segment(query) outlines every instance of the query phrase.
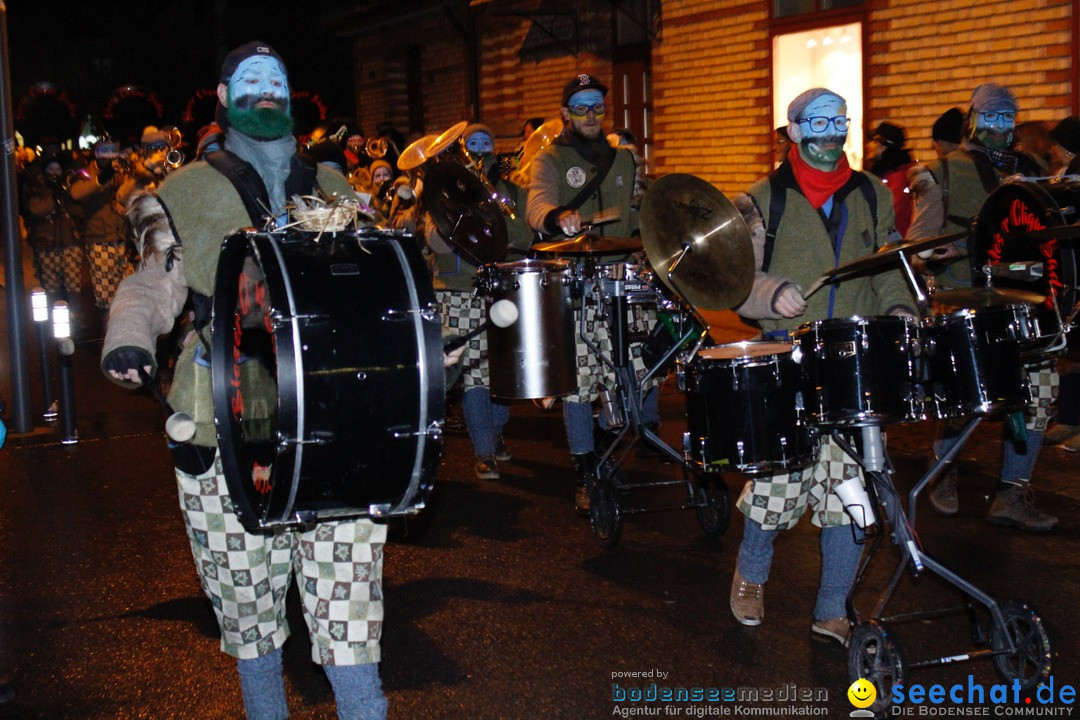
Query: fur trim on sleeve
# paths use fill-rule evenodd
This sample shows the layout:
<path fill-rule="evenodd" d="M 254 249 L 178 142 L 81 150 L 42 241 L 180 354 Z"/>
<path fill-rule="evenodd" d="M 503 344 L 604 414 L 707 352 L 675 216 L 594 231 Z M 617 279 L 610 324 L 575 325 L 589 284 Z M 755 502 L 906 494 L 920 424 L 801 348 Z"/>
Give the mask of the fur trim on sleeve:
<path fill-rule="evenodd" d="M 159 261 L 165 262 L 167 266 L 171 266 L 171 258 L 181 251 L 181 243 L 176 234 L 165 206 L 156 195 L 149 192 L 135 194 L 129 201 L 127 215 L 134 231 L 136 242 L 140 255 L 144 255 L 148 252 L 153 253 Z"/>

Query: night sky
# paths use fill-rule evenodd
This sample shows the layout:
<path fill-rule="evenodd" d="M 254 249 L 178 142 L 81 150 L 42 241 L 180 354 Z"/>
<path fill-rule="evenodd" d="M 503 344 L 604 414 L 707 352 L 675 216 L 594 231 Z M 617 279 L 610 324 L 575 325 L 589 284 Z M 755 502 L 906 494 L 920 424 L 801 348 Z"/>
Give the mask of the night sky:
<path fill-rule="evenodd" d="M 79 116 L 98 116 L 115 89 L 130 84 L 150 89 L 163 103 L 166 124 L 177 122 L 186 103 L 198 89 L 216 87 L 222 59 L 229 49 L 256 38 L 269 42 L 286 60 L 293 89 L 318 94 L 332 117 L 351 117 L 354 111 L 351 40 L 336 37 L 318 13 L 333 16 L 333 2 L 313 4 L 267 0 L 143 0 L 138 2 L 131 0 L 11 0 L 7 7 L 12 104 L 15 108 L 34 82 L 51 81 L 77 105 Z"/>

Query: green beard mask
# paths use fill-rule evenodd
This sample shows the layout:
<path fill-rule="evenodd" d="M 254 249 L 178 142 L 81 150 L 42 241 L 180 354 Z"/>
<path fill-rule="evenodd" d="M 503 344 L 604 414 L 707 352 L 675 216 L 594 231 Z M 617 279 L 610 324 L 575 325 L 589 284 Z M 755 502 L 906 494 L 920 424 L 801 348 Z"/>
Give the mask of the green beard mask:
<path fill-rule="evenodd" d="M 284 137 L 292 132 L 294 124 L 289 107 L 283 108 L 279 105 L 275 107 L 249 107 L 254 101 L 244 97 L 238 102 L 233 102 L 230 93 L 227 117 L 229 124 L 238 131 L 253 138 L 261 140 L 272 140 Z"/>
<path fill-rule="evenodd" d="M 803 157 L 812 166 L 822 170 L 828 170 L 835 169 L 844 152 L 843 148 L 846 140 L 846 135 L 815 136 L 802 137 L 800 146 Z"/>

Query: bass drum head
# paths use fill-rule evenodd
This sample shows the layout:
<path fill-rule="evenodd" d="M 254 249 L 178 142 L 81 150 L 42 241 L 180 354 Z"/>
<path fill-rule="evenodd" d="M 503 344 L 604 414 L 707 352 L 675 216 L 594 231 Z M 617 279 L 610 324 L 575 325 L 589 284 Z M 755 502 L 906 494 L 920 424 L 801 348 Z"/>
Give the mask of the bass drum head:
<path fill-rule="evenodd" d="M 1058 324 L 1051 298 L 1056 298 L 1063 317 L 1070 314 L 1078 299 L 1077 259 L 1072 243 L 1055 238 L 1031 239 L 1025 233 L 1074 224 L 1077 220 L 1077 204 L 1080 200 L 1080 183 L 1056 181 L 1022 182 L 1007 183 L 997 188 L 987 197 L 978 215 L 975 236 L 975 246 L 972 251 L 972 277 L 983 277 L 982 266 L 1025 261 L 1042 261 L 1044 265 L 1043 277 L 1032 282 L 1002 277 L 993 279 L 994 287 L 1022 290 L 1046 296 L 1048 302 L 1035 308 L 1041 326 L 1052 327 Z"/>
<path fill-rule="evenodd" d="M 211 371 L 216 426 L 223 470 L 239 520 L 250 531 L 309 524 L 325 519 L 392 516 L 419 511 L 431 489 L 441 450 L 439 427 L 444 418 L 445 389 L 440 325 L 433 292 L 418 246 L 412 236 L 372 233 L 323 234 L 316 243 L 310 233 L 238 233 L 225 239 L 218 264 L 211 338 Z"/>

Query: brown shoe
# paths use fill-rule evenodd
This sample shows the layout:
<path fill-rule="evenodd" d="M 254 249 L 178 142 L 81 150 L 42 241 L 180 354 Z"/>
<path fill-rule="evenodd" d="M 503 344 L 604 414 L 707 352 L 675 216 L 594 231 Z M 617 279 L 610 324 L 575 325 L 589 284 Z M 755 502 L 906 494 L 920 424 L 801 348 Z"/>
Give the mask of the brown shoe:
<path fill-rule="evenodd" d="M 475 466 L 475 473 L 477 478 L 483 480 L 499 480 L 500 476 L 497 467 L 497 463 L 493 455 L 478 457 Z"/>
<path fill-rule="evenodd" d="M 990 524 L 1016 528 L 1033 532 L 1049 532 L 1057 525 L 1058 519 L 1034 508 L 1033 493 L 1027 482 L 1018 485 L 1014 484 L 1006 489 L 998 491 L 991 505 L 987 519 Z"/>
<path fill-rule="evenodd" d="M 957 471 L 955 465 L 947 469 L 932 486 L 929 495 L 929 501 L 934 510 L 943 516 L 952 516 L 957 514 L 959 507 L 957 489 Z"/>
<path fill-rule="evenodd" d="M 762 623 L 764 614 L 763 585 L 746 581 L 736 568 L 733 579 L 730 596 L 730 606 L 734 616 L 740 623 L 750 626 L 756 626 Z"/>
<path fill-rule="evenodd" d="M 1049 445 L 1057 445 L 1071 439 L 1074 443 L 1080 442 L 1080 438 L 1074 438 L 1080 431 L 1080 425 L 1056 424 L 1044 433 L 1044 444 Z M 1077 452 L 1073 448 L 1071 452 Z"/>
<path fill-rule="evenodd" d="M 576 489 L 575 494 L 575 510 L 578 515 L 582 517 L 589 517 L 591 505 L 589 491 L 585 485 L 579 484 Z"/>
<path fill-rule="evenodd" d="M 846 618 L 832 618 L 824 620 L 815 620 L 811 628 L 813 633 L 838 641 L 845 647 L 847 647 L 850 634 L 850 624 Z"/>

